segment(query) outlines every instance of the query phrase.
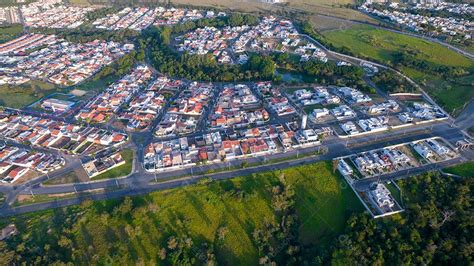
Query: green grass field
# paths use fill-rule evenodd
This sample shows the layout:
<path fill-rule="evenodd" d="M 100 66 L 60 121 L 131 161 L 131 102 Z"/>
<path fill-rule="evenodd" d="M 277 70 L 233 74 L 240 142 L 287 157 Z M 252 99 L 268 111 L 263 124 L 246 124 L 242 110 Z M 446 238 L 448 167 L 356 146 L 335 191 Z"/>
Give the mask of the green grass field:
<path fill-rule="evenodd" d="M 356 26 L 349 29 L 325 32 L 324 37 L 335 46 L 340 48 L 344 47 L 356 55 L 366 57 L 383 63 L 390 64 L 394 61 L 394 53 L 398 51 L 409 50 L 419 59 L 435 65 L 444 65 L 452 67 L 461 67 L 472 73 L 474 69 L 474 62 L 463 56 L 440 45 L 416 38 L 403 35 L 367 26 Z M 474 90 L 472 90 L 472 82 L 465 82 L 472 80 L 472 74 L 461 78 L 456 78 L 447 80 L 429 73 L 424 73 L 411 68 L 404 67 L 401 71 L 425 87 L 428 93 L 434 97 L 448 112 L 459 109 L 470 99 L 474 96 Z"/>
<path fill-rule="evenodd" d="M 22 34 L 23 30 L 23 26 L 20 24 L 9 24 L 5 25 L 0 25 L 0 43 L 4 43 L 9 41 L 18 37 Z"/>
<path fill-rule="evenodd" d="M 134 153 L 131 149 L 126 149 L 120 152 L 120 153 L 125 161 L 125 164 L 119 166 L 92 178 L 92 180 L 97 180 L 115 178 L 122 177 L 127 175 L 131 173 L 132 169 Z"/>
<path fill-rule="evenodd" d="M 331 162 L 322 162 L 314 164 L 290 168 L 280 171 L 260 173 L 250 176 L 189 186 L 150 194 L 132 198 L 132 208 L 124 207 L 124 199 L 90 202 L 82 205 L 55 211 L 51 210 L 22 216 L 16 218 L 0 220 L 0 225 L 14 221 L 21 232 L 28 227 L 30 239 L 27 244 L 41 249 L 46 244 L 51 245 L 51 251 L 57 244 L 57 238 L 65 237 L 71 240 L 68 250 L 76 255 L 76 263 L 91 261 L 102 262 L 119 262 L 127 264 L 127 260 L 134 261 L 141 258 L 152 264 L 159 262 L 157 255 L 160 249 L 167 246 L 167 241 L 170 236 L 189 236 L 196 247 L 203 243 L 213 243 L 217 261 L 223 264 L 240 265 L 254 265 L 258 263 L 259 253 L 253 240 L 252 234 L 255 228 L 261 228 L 266 222 L 275 219 L 275 213 L 271 205 L 271 187 L 278 183 L 279 177 L 283 174 L 288 185 L 295 189 L 295 205 L 299 220 L 299 236 L 301 243 L 317 245 L 321 247 L 327 245 L 343 231 L 347 218 L 354 212 L 359 212 L 363 209 L 353 192 L 341 178 L 332 172 Z M 39 233 L 47 230 L 53 227 L 55 232 L 46 239 Z M 226 228 L 225 238 L 217 240 L 219 228 Z"/>
<path fill-rule="evenodd" d="M 368 26 L 355 26 L 345 30 L 325 32 L 323 35 L 337 47 L 346 47 L 355 53 L 367 57 L 386 62 L 393 61 L 392 55 L 394 51 L 404 50 L 408 48 L 412 50 L 416 51 L 416 57 L 435 64 L 439 64 L 451 66 L 473 67 L 473 62 L 467 58 L 440 45 L 420 39 Z"/>
<path fill-rule="evenodd" d="M 57 89 L 55 85 L 49 83 L 38 81 L 30 81 L 30 82 L 17 86 L 12 86 L 4 85 L 0 86 L 0 106 L 6 106 L 16 108 L 20 108 L 29 105 L 42 98 L 54 92 L 62 91 Z"/>
<path fill-rule="evenodd" d="M 458 165 L 444 169 L 445 172 L 457 175 L 464 177 L 474 177 L 474 161 L 470 161 L 472 162 L 469 162 Z"/>

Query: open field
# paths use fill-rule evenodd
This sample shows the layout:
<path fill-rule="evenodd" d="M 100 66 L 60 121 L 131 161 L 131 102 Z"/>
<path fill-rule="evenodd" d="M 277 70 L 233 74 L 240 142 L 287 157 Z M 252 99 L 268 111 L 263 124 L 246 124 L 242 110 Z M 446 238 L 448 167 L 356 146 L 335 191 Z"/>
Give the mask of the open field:
<path fill-rule="evenodd" d="M 6 106 L 16 108 L 24 107 L 54 92 L 58 91 L 55 85 L 49 83 L 38 81 L 30 81 L 30 82 L 17 86 L 12 86 L 4 85 L 0 86 L 0 106 Z"/>
<path fill-rule="evenodd" d="M 469 162 L 458 165 L 444 169 L 445 172 L 457 175 L 464 177 L 474 177 L 474 162 L 470 161 L 472 162 Z"/>
<path fill-rule="evenodd" d="M 9 41 L 18 37 L 22 34 L 23 30 L 23 26 L 20 24 L 8 24 L 4 25 L 0 25 L 0 43 L 8 42 Z"/>
<path fill-rule="evenodd" d="M 440 45 L 419 39 L 367 26 L 356 26 L 349 29 L 325 32 L 324 37 L 335 46 L 341 48 L 343 47 L 352 52 L 353 54 L 375 60 L 387 64 L 391 64 L 395 59 L 395 54 L 400 51 L 409 51 L 414 54 L 416 59 L 422 60 L 434 65 L 441 65 L 453 67 L 462 68 L 472 73 L 474 69 L 474 62 L 463 56 Z M 472 74 L 460 78 L 444 79 L 431 73 L 425 73 L 415 69 L 407 67 L 404 67 L 400 70 L 425 87 L 427 92 L 431 95 L 449 112 L 460 109 L 466 102 L 474 96 L 474 92 L 471 88 L 472 84 Z"/>
<path fill-rule="evenodd" d="M 15 206 L 20 206 L 33 204 L 38 203 L 47 202 L 55 200 L 68 198 L 72 198 L 75 196 L 74 193 L 63 193 L 65 194 L 44 195 L 19 195 L 15 202 L 12 204 Z"/>
<path fill-rule="evenodd" d="M 125 164 L 109 170 L 108 171 L 96 176 L 92 178 L 92 180 L 96 180 L 105 179 L 116 178 L 125 176 L 131 173 L 132 169 L 134 153 L 131 149 L 126 149 L 120 152 L 120 153 L 125 161 Z"/>
<path fill-rule="evenodd" d="M 56 185 L 72 183 L 85 182 L 91 181 L 90 180 L 83 168 L 79 168 L 60 177 L 52 179 L 46 180 L 48 181 L 43 182 L 43 185 Z"/>
<path fill-rule="evenodd" d="M 161 262 L 157 256 L 161 249 L 168 246 L 168 239 L 172 236 L 179 238 L 184 236 L 191 238 L 195 249 L 206 243 L 213 243 L 214 251 L 217 261 L 226 264 L 253 265 L 258 263 L 259 254 L 253 235 L 254 230 L 275 219 L 277 214 L 272 207 L 272 189 L 283 175 L 287 186 L 295 190 L 294 200 L 299 222 L 298 233 L 300 241 L 306 244 L 329 245 L 334 237 L 342 233 L 347 219 L 354 212 L 361 212 L 362 208 L 352 191 L 339 176 L 333 174 L 330 161 L 290 168 L 282 171 L 260 173 L 256 175 L 208 183 L 153 193 L 128 200 L 124 199 L 90 202 L 78 206 L 26 215 L 15 218 L 0 220 L 0 224 L 13 221 L 21 231 L 27 228 L 31 231 L 31 244 L 35 247 L 41 247 L 47 244 L 59 254 L 64 251 L 68 258 L 74 251 L 76 263 L 90 261 L 94 257 L 98 262 L 113 261 L 135 261 L 139 258 L 147 258 L 150 263 Z M 65 237 L 71 240 L 71 245 L 65 248 L 58 245 L 58 240 Z M 40 232 L 47 231 L 48 227 L 55 227 L 54 232 L 46 240 Z M 32 247 L 26 247 L 27 252 Z"/>
<path fill-rule="evenodd" d="M 0 3 L 0 7 L 2 7 L 17 6 L 30 3 L 34 1 L 35 0 L 25 0 L 24 3 L 18 3 L 18 1 L 16 0 L 1 0 Z"/>
<path fill-rule="evenodd" d="M 335 47 L 346 47 L 356 54 L 366 57 L 373 58 L 377 60 L 386 62 L 394 60 L 394 52 L 409 49 L 415 53 L 417 58 L 422 59 L 435 64 L 441 64 L 449 66 L 474 67 L 473 62 L 467 58 L 438 44 L 412 37 L 368 26 L 354 26 L 348 29 L 340 31 L 333 31 L 323 34 Z"/>

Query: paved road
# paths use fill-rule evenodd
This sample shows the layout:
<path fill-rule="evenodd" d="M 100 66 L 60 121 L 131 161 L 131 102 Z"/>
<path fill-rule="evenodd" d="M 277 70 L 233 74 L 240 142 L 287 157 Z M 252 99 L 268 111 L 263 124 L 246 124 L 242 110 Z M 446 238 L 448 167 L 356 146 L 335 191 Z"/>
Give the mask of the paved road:
<path fill-rule="evenodd" d="M 405 133 L 399 133 L 397 139 L 387 140 L 394 132 L 378 135 L 351 139 L 344 143 L 334 137 L 323 144 L 328 148 L 328 152 L 322 155 L 306 156 L 289 161 L 274 163 L 210 174 L 200 174 L 223 166 L 221 165 L 209 165 L 198 167 L 182 169 L 171 172 L 166 172 L 155 175 L 139 170 L 126 178 L 93 182 L 82 184 L 70 184 L 44 187 L 37 182 L 22 187 L 16 192 L 40 194 L 77 192 L 84 192 L 101 189 L 105 189 L 103 193 L 87 195 L 78 194 L 75 198 L 57 200 L 53 202 L 43 203 L 12 208 L 5 207 L 0 211 L 0 216 L 7 216 L 34 211 L 77 204 L 86 199 L 99 200 L 148 193 L 152 191 L 173 188 L 193 184 L 203 178 L 211 178 L 215 180 L 225 179 L 267 171 L 272 171 L 298 165 L 301 165 L 348 155 L 355 153 L 384 147 L 390 145 L 436 136 L 442 136 L 452 143 L 465 137 L 457 128 L 452 128 L 447 123 L 437 125 L 431 130 L 421 130 Z M 291 151 L 285 154 L 276 154 L 267 156 L 268 160 L 305 153 L 314 153 L 319 147 L 312 147 L 298 151 Z M 248 160 L 250 163 L 263 162 L 261 157 Z M 413 170 L 412 174 L 431 169 L 427 167 Z M 366 186 L 374 180 L 367 179 L 359 186 Z M 237 166 L 242 161 L 233 161 L 228 166 Z M 393 176 L 387 176 L 382 179 L 393 179 Z M 457 163 L 460 161 L 451 161 L 450 163 Z M 445 167 L 442 163 L 437 167 Z M 474 159 L 473 154 L 468 160 Z M 155 178 L 159 183 L 153 182 Z M 186 176 L 181 178 L 178 176 Z"/>
<path fill-rule="evenodd" d="M 471 101 L 467 103 L 461 114 L 457 117 L 455 122 L 457 126 L 461 128 L 462 129 L 467 129 L 471 127 L 474 127 L 474 100 L 471 99 Z"/>

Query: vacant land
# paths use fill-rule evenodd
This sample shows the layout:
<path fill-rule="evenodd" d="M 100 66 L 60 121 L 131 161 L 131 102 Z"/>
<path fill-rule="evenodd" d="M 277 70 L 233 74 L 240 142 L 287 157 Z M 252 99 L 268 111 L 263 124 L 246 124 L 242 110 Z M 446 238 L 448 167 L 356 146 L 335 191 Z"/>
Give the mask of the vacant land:
<path fill-rule="evenodd" d="M 464 177 L 474 177 L 474 162 L 468 162 L 463 164 L 462 164 L 451 167 L 444 169 L 445 172 L 453 174 Z"/>
<path fill-rule="evenodd" d="M 32 81 L 18 86 L 14 86 L 4 85 L 0 86 L 0 106 L 6 106 L 16 108 L 20 108 L 29 105 L 53 92 L 57 92 L 56 86 L 52 84 L 44 82 L 38 81 Z"/>
<path fill-rule="evenodd" d="M 18 3 L 20 2 L 16 0 L 1 0 L 0 3 L 0 7 L 2 7 L 17 6 L 30 3 L 34 1 L 35 0 L 26 0 L 22 3 Z"/>
<path fill-rule="evenodd" d="M 57 178 L 47 180 L 46 182 L 43 182 L 43 185 L 54 185 L 65 184 L 83 182 L 91 181 L 82 167 L 80 168 L 75 170 Z"/>
<path fill-rule="evenodd" d="M 105 262 L 120 261 L 124 263 L 135 261 L 142 258 L 153 264 L 160 261 L 159 255 L 163 248 L 168 249 L 167 258 L 171 261 L 174 256 L 169 247 L 171 237 L 190 239 L 192 255 L 203 247 L 207 247 L 211 244 L 217 261 L 224 264 L 243 265 L 256 265 L 260 256 L 253 235 L 255 230 L 276 219 L 277 214 L 273 208 L 272 189 L 284 177 L 286 186 L 294 189 L 294 203 L 298 218 L 298 240 L 306 246 L 313 244 L 320 246 L 329 245 L 333 239 L 343 231 L 347 219 L 353 212 L 361 212 L 362 208 L 352 191 L 339 176 L 333 173 L 331 163 L 323 162 L 305 166 L 291 168 L 281 171 L 260 173 L 256 175 L 202 184 L 149 194 L 144 196 L 128 199 L 88 202 L 79 206 L 27 215 L 7 220 L 0 220 L 0 224 L 14 221 L 21 232 L 28 228 L 30 239 L 23 250 L 16 251 L 27 261 L 39 255 L 52 261 L 74 261 L 79 264 L 87 262 Z M 41 255 L 34 250 L 44 250 L 45 244 L 50 246 L 47 253 Z M 9 246 L 14 247 L 20 239 L 8 242 Z M 51 231 L 46 239 L 42 232 Z"/>
<path fill-rule="evenodd" d="M 330 43 L 336 47 L 346 49 L 356 55 L 364 57 L 387 64 L 392 65 L 396 58 L 396 54 L 401 51 L 407 51 L 417 59 L 433 65 L 461 68 L 470 73 L 474 70 L 474 63 L 467 58 L 440 45 L 416 38 L 407 36 L 368 26 L 356 26 L 348 29 L 325 32 L 324 36 Z M 447 79 L 432 73 L 426 73 L 410 67 L 401 67 L 400 70 L 425 87 L 428 93 L 434 97 L 449 113 L 456 109 L 458 110 L 470 99 L 474 96 L 474 90 L 472 90 L 472 74 L 459 78 L 451 78 Z"/>
<path fill-rule="evenodd" d="M 14 39 L 18 37 L 22 34 L 23 30 L 23 26 L 20 24 L 7 24 L 5 25 L 0 25 L 0 43 L 8 42 L 9 41 Z"/>
<path fill-rule="evenodd" d="M 92 178 L 92 180 L 108 179 L 113 178 L 123 177 L 126 176 L 131 173 L 132 169 L 134 152 L 130 149 L 126 149 L 120 152 L 120 153 L 123 159 L 125 160 L 125 164 L 119 166 Z"/>
<path fill-rule="evenodd" d="M 13 204 L 13 206 L 18 206 L 29 205 L 38 203 L 54 201 L 55 200 L 68 198 L 72 198 L 74 197 L 74 193 L 65 193 L 61 194 L 41 195 L 28 195 L 30 194 L 23 195 L 19 195 L 16 200 Z"/>
<path fill-rule="evenodd" d="M 394 60 L 394 52 L 403 50 L 410 49 L 415 53 L 417 58 L 436 64 L 441 64 L 450 66 L 473 67 L 472 61 L 465 57 L 440 45 L 420 39 L 384 30 L 369 26 L 354 26 L 349 29 L 338 31 L 325 32 L 324 36 L 336 47 L 346 47 L 356 54 L 386 62 Z"/>

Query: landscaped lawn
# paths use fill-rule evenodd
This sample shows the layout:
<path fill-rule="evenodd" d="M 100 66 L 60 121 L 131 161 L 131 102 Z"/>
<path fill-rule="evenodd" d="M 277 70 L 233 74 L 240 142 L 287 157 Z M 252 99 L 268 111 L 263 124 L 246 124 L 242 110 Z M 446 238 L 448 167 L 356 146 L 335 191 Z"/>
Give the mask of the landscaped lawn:
<path fill-rule="evenodd" d="M 401 51 L 409 51 L 417 58 L 436 65 L 442 65 L 454 67 L 461 67 L 471 73 L 474 69 L 474 62 L 467 58 L 438 44 L 412 37 L 368 26 L 355 26 L 349 29 L 324 32 L 324 36 L 334 47 L 345 47 L 355 55 L 369 58 L 386 64 L 390 64 L 395 60 L 394 53 Z M 404 67 L 401 71 L 423 86 L 429 94 L 433 96 L 449 113 L 456 109 L 458 110 L 468 101 L 474 97 L 474 90 L 472 90 L 472 74 L 464 77 L 451 79 L 444 79 L 429 73 L 424 73 L 416 69 Z"/>
<path fill-rule="evenodd" d="M 112 178 L 116 178 L 126 176 L 131 173 L 132 169 L 134 152 L 130 149 L 126 149 L 120 152 L 120 153 L 125 161 L 125 164 L 122 165 L 117 167 L 113 168 L 110 170 L 92 178 L 92 180 L 108 179 Z"/>
<path fill-rule="evenodd" d="M 363 208 L 352 191 L 341 177 L 333 172 L 331 162 L 322 162 L 271 172 L 267 172 L 221 181 L 217 181 L 152 193 L 142 196 L 132 198 L 132 207 L 127 207 L 123 199 L 91 202 L 55 211 L 48 211 L 22 216 L 8 220 L 0 220 L 0 224 L 15 222 L 21 232 L 27 227 L 30 237 L 28 242 L 40 248 L 45 244 L 52 245 L 50 250 L 57 250 L 57 237 L 71 239 L 69 250 L 73 250 L 76 263 L 90 261 L 93 257 L 99 261 L 105 262 L 120 261 L 127 264 L 123 257 L 135 261 L 139 258 L 148 258 L 148 262 L 154 264 L 160 261 L 157 256 L 161 248 L 166 247 L 170 236 L 186 236 L 192 239 L 194 247 L 200 247 L 204 243 L 213 243 L 215 255 L 219 263 L 234 265 L 257 265 L 260 256 L 253 237 L 254 230 L 263 227 L 277 215 L 272 207 L 272 189 L 283 175 L 287 186 L 294 189 L 295 208 L 298 215 L 299 240 L 305 244 L 327 245 L 343 231 L 347 218 L 354 212 L 361 212 Z M 46 241 L 40 232 L 46 232 L 49 226 L 55 228 Z M 227 233 L 223 239 L 218 239 L 219 228 L 225 228 Z"/>
<path fill-rule="evenodd" d="M 472 162 L 469 162 L 458 165 L 444 169 L 445 172 L 457 175 L 464 177 L 474 177 L 474 161 L 470 161 Z"/>

